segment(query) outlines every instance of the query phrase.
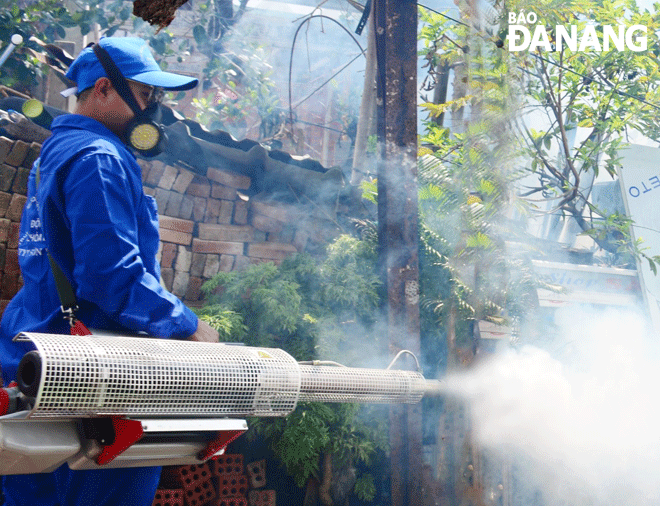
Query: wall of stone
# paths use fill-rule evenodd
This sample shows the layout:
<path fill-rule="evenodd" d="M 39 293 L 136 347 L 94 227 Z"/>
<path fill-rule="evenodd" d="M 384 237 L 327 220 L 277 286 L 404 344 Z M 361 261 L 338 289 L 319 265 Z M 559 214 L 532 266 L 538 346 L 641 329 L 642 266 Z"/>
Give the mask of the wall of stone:
<path fill-rule="evenodd" d="M 252 183 L 249 177 L 228 171 L 210 168 L 206 177 L 156 161 L 140 160 L 145 193 L 155 198 L 159 209 L 161 242 L 158 254 L 162 270 L 162 277 L 167 288 L 191 306 L 202 305 L 201 285 L 220 271 L 239 270 L 252 263 L 271 262 L 278 264 L 287 256 L 297 252 L 316 252 L 341 231 L 332 215 L 309 204 L 299 206 L 279 202 L 267 192 L 251 197 L 247 196 Z M 18 236 L 21 213 L 26 200 L 28 173 L 34 161 L 38 156 L 41 145 L 0 137 L 0 314 L 22 285 L 18 261 Z"/>

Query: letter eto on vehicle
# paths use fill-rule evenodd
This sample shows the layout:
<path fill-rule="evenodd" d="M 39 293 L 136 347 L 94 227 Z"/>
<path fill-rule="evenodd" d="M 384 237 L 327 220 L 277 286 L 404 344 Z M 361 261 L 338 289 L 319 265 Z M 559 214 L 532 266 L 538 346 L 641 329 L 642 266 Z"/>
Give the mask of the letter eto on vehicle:
<path fill-rule="evenodd" d="M 660 176 L 654 176 L 649 178 L 647 180 L 641 181 L 637 186 L 633 185 L 627 190 L 631 197 L 636 198 L 655 189 L 660 188 Z"/>

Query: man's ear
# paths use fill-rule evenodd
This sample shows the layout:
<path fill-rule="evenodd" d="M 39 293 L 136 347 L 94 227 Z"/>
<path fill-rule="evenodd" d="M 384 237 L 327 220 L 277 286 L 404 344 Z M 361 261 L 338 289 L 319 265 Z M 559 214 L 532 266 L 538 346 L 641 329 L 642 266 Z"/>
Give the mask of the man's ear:
<path fill-rule="evenodd" d="M 110 80 L 106 77 L 101 77 L 95 82 L 94 89 L 94 94 L 101 98 L 107 98 L 109 91 L 113 88 Z"/>

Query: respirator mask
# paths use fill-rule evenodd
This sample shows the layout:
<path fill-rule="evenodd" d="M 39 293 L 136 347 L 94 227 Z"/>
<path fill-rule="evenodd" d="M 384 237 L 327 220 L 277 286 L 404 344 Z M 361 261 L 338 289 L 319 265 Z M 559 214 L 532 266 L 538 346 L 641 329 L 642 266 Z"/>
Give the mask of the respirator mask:
<path fill-rule="evenodd" d="M 106 50 L 96 43 L 93 49 L 113 86 L 123 100 L 134 113 L 134 117 L 126 128 L 123 139 L 126 144 L 145 157 L 153 157 L 161 153 L 166 140 L 166 136 L 162 126 L 159 122 L 161 117 L 160 101 L 164 92 L 162 89 L 154 87 L 147 103 L 147 107 L 143 110 L 139 106 L 128 83 L 129 79 L 124 77 Z"/>

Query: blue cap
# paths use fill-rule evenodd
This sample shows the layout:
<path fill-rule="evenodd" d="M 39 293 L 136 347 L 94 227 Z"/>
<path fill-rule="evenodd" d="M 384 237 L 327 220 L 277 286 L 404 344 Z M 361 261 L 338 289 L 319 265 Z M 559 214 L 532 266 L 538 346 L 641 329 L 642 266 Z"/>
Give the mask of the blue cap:
<path fill-rule="evenodd" d="M 106 37 L 99 40 L 99 44 L 107 51 L 122 75 L 126 78 L 149 85 L 163 88 L 167 90 L 189 90 L 198 84 L 197 78 L 162 71 L 153 56 L 147 44 L 143 39 L 134 37 Z M 72 63 L 65 76 L 75 82 L 77 86 L 76 94 L 86 89 L 92 87 L 99 78 L 107 76 L 100 62 L 91 47 L 86 47 Z"/>

